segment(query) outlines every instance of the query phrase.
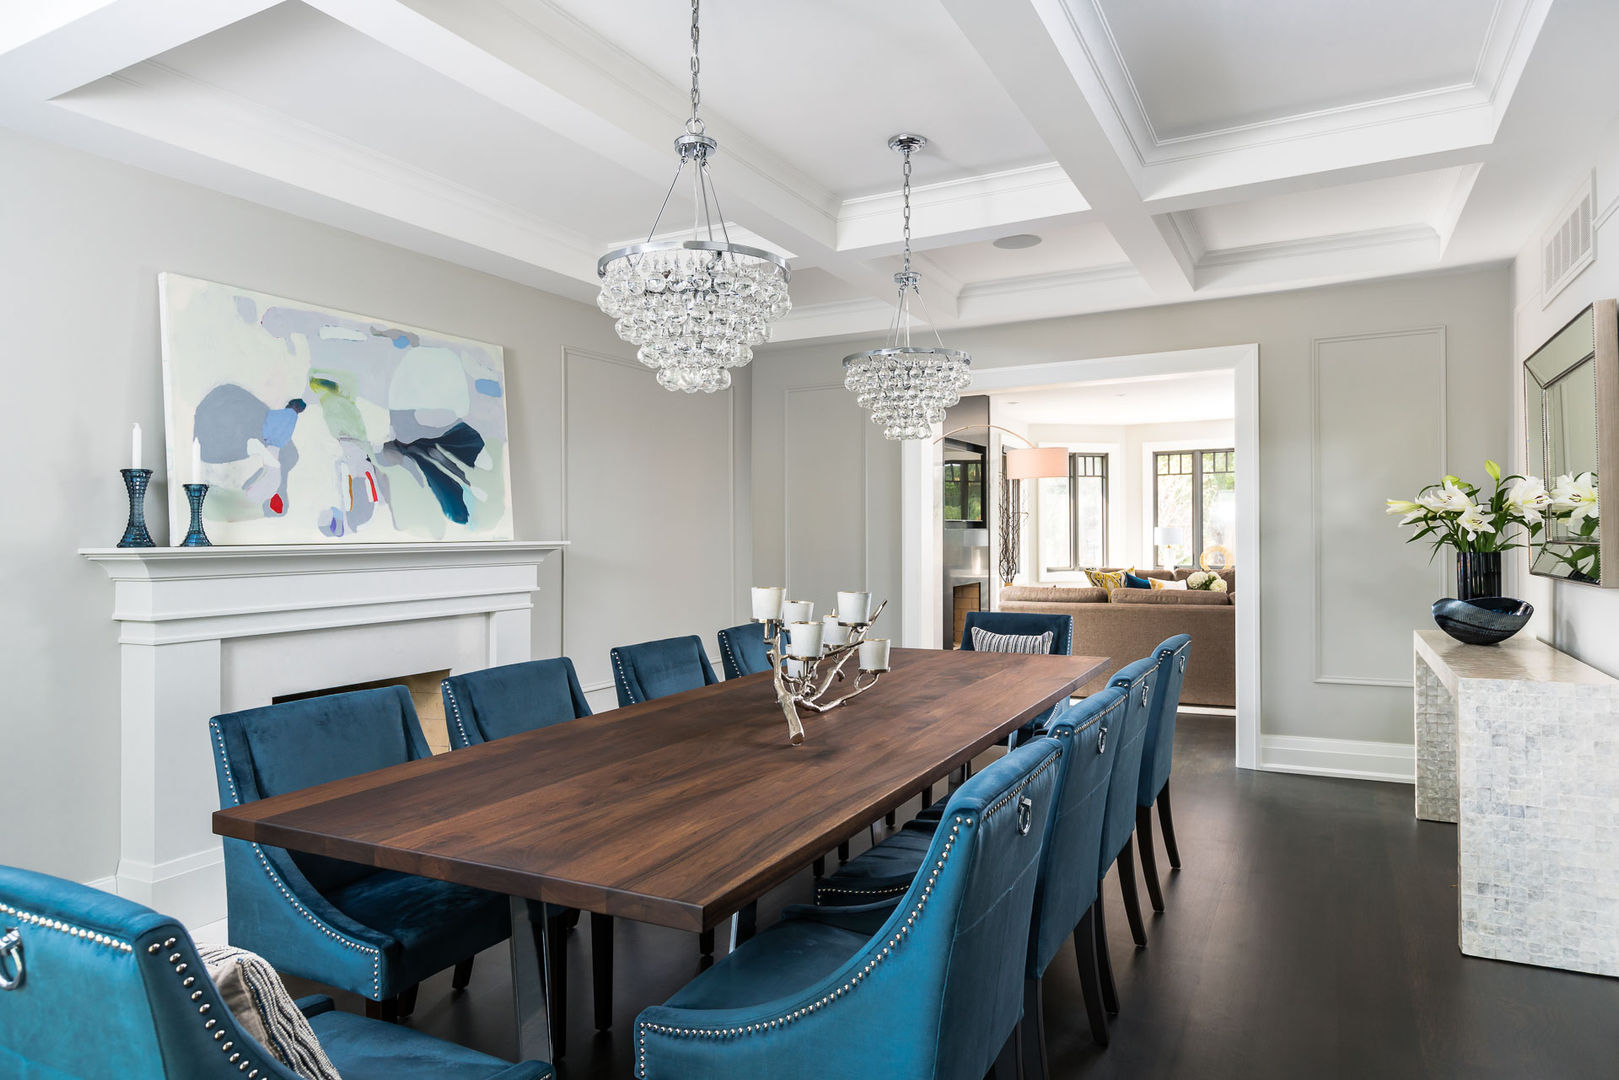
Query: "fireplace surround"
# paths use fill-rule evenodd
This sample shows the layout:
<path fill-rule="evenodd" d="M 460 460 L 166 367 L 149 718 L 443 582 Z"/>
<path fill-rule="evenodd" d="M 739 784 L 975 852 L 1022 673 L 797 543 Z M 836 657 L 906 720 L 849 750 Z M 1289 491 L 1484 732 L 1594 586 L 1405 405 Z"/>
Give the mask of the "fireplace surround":
<path fill-rule="evenodd" d="M 209 821 L 218 804 L 206 721 L 215 714 L 268 704 L 276 697 L 439 669 L 455 673 L 530 659 L 531 612 L 540 563 L 567 541 L 242 546 L 202 548 L 82 549 L 81 555 L 102 567 L 114 584 L 112 618 L 120 624 L 120 854 L 116 877 L 117 893 L 175 915 L 192 928 L 216 923 L 226 913 L 221 845 Z"/>

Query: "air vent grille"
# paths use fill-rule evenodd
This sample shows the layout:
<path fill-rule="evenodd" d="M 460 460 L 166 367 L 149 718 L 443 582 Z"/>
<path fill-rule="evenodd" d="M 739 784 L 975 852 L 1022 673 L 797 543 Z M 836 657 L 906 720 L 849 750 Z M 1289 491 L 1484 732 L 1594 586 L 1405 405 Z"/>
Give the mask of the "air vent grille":
<path fill-rule="evenodd" d="M 1580 189 L 1566 206 L 1543 237 L 1542 246 L 1543 283 L 1542 288 L 1543 306 L 1549 306 L 1554 298 L 1595 259 L 1594 242 L 1594 197 L 1592 181 L 1589 176 Z"/>

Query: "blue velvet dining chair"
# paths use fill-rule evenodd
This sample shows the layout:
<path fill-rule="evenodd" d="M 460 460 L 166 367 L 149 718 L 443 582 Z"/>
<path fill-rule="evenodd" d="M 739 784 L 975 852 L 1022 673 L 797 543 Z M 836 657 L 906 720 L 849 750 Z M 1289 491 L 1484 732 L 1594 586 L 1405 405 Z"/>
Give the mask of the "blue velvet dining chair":
<path fill-rule="evenodd" d="M 388 1020 L 412 1012 L 419 981 L 453 965 L 455 988 L 466 986 L 474 955 L 507 939 L 510 931 L 508 898 L 480 889 L 236 839 L 224 839 L 230 943 L 259 954 L 279 970 L 362 995 L 371 1014 Z M 431 755 L 405 688 L 393 686 L 291 701 L 213 717 L 210 726 L 221 805 L 232 807 Z"/>
<path fill-rule="evenodd" d="M 1099 980 L 1092 911 L 1099 897 L 1099 883 L 1094 871 L 1100 857 L 1106 802 L 1112 777 L 1116 739 L 1126 718 L 1125 690 L 1113 686 L 1061 711 L 1044 732 L 1062 746 L 1056 801 L 1042 854 L 1034 897 L 1025 986 L 1024 1025 L 1026 1075 L 1032 1080 L 1046 1075 L 1043 1012 L 1043 977 L 1065 940 L 1073 938 L 1087 1014 L 1094 1040 L 1105 1046 L 1109 1039 Z M 831 905 L 870 903 L 904 894 L 925 862 L 940 816 L 926 812 L 905 828 L 856 858 L 816 887 L 816 903 Z"/>
<path fill-rule="evenodd" d="M 592 715 L 571 660 L 567 656 L 492 667 L 446 678 L 441 685 L 449 738 L 453 750 L 569 720 Z"/>
<path fill-rule="evenodd" d="M 1158 674 L 1157 657 L 1148 657 L 1130 663 L 1114 674 L 1108 687 L 1121 689 L 1126 695 L 1104 816 L 1102 840 L 1097 875 L 1099 885 L 1116 862 L 1122 896 L 1133 939 L 1138 948 L 1146 948 L 1147 941 L 1140 909 L 1132 847 L 1135 805 L 1146 733 Z M 1102 903 L 1093 907 L 1099 978 L 1107 1011 L 1117 1013 L 1118 1003 L 1111 968 Z"/>
<path fill-rule="evenodd" d="M 727 680 L 751 674 L 768 671 L 770 666 L 764 639 L 764 624 L 753 622 L 717 631 L 717 635 L 724 675 Z"/>
<path fill-rule="evenodd" d="M 928 875 L 918 875 L 900 899 L 842 908 L 790 907 L 781 920 L 696 977 L 661 1006 L 644 1009 L 636 1022 L 636 1075 L 644 1080 L 732 1080 L 739 1077 L 799 1078 L 868 1077 L 886 1080 L 980 1080 L 1006 1047 L 1020 1022 L 1025 951 L 1041 846 L 1055 799 L 1060 743 L 1042 738 L 995 761 L 955 792 L 928 847 Z"/>
<path fill-rule="evenodd" d="M 1153 909 L 1162 913 L 1164 904 L 1156 863 L 1151 810 L 1156 802 L 1167 855 L 1172 869 L 1179 870 L 1181 866 L 1174 830 L 1169 787 L 1175 726 L 1192 639 L 1184 633 L 1165 640 L 1154 650 L 1158 671 L 1158 681 L 1144 738 L 1136 814 L 1136 837 L 1141 859 L 1141 868 Z"/>
<path fill-rule="evenodd" d="M 960 647 L 962 651 L 976 651 L 974 629 L 981 629 L 987 634 L 1026 637 L 1052 633 L 1050 654 L 1072 655 L 1073 621 L 1070 615 L 1036 613 L 976 611 L 966 613 Z M 1057 713 L 1058 706 L 1054 705 L 1019 729 L 1015 736 L 1016 742 L 1027 741 Z"/>
<path fill-rule="evenodd" d="M 83 1080 L 301 1080 L 296 1074 L 243 1031 L 211 980 L 188 935 L 177 921 L 129 900 L 68 881 L 12 867 L 0 866 L 0 1076 L 23 1078 L 79 1078 Z M 548 1080 L 554 1071 L 542 1062 L 511 1063 L 412 1030 L 334 1010 L 330 997 L 318 996 L 297 1001 L 334 1068 L 349 1080 Z"/>
<path fill-rule="evenodd" d="M 619 705 L 626 706 L 713 684 L 718 681 L 699 637 L 692 635 L 611 648 L 610 653 Z"/>
<path fill-rule="evenodd" d="M 441 689 L 452 750 L 592 715 L 570 658 L 562 657 L 491 667 L 443 679 Z M 567 1008 L 567 931 L 578 923 L 578 910 L 531 900 L 527 906 L 536 944 L 543 940 L 541 922 L 553 945 L 549 954 L 549 982 L 555 998 L 550 1002 L 554 1056 L 560 1059 L 566 1052 Z M 614 936 L 612 916 L 593 913 L 591 941 L 596 1029 L 610 1030 Z"/>

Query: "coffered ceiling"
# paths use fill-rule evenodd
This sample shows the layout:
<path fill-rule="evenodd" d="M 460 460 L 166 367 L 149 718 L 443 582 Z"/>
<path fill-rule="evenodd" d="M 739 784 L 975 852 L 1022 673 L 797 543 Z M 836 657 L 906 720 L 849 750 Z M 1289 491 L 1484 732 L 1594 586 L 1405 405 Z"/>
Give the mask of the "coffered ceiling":
<path fill-rule="evenodd" d="M 794 313 L 777 327 L 777 340 L 876 333 L 888 325 L 899 242 L 898 160 L 883 144 L 895 131 L 920 131 L 933 141 L 915 161 L 915 234 L 930 312 L 941 325 L 990 323 L 1429 271 L 1509 258 L 1546 225 L 1589 168 L 1595 137 L 1619 115 L 1619 69 L 1605 53 L 1619 34 L 1619 5 L 1605 0 L 997 0 L 707 0 L 703 22 L 703 112 L 722 148 L 712 167 L 732 233 L 794 256 Z M 586 301 L 594 297 L 596 257 L 645 233 L 675 169 L 672 142 L 687 114 L 687 4 L 663 0 L 63 0 L 0 9 L 0 123 Z M 994 239 L 1033 233 L 1038 245 L 1005 250 Z M 690 200 L 677 191 L 668 220 L 690 219 Z"/>

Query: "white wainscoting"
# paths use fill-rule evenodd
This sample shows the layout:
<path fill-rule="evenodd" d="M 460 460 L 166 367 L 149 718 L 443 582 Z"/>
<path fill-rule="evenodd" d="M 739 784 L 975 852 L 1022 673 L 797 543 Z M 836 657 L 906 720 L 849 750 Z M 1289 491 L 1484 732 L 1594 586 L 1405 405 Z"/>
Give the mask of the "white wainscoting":
<path fill-rule="evenodd" d="M 1412 676 L 1408 642 L 1411 628 L 1428 623 L 1431 601 L 1445 594 L 1443 557 L 1430 564 L 1426 548 L 1403 543 L 1409 533 L 1384 514 L 1386 498 L 1408 498 L 1446 473 L 1446 334 L 1442 326 L 1314 339 L 1313 348 L 1313 400 L 1311 521 L 1314 537 L 1314 586 L 1315 682 L 1409 688 Z"/>
<path fill-rule="evenodd" d="M 1410 744 L 1312 737 L 1265 735 L 1260 739 L 1260 766 L 1261 770 L 1400 783 L 1415 783 L 1415 748 Z"/>
<path fill-rule="evenodd" d="M 673 394 L 659 386 L 648 369 L 634 360 L 569 347 L 564 350 L 566 529 L 572 544 L 563 561 L 563 652 L 572 658 L 591 707 L 596 711 L 616 707 L 609 656 L 612 646 L 690 634 L 699 634 L 712 659 L 716 653 L 715 630 L 739 622 L 736 577 L 734 389 L 713 394 Z"/>

